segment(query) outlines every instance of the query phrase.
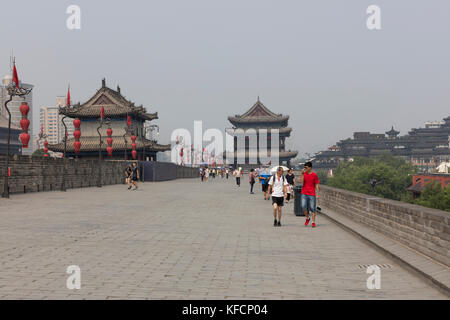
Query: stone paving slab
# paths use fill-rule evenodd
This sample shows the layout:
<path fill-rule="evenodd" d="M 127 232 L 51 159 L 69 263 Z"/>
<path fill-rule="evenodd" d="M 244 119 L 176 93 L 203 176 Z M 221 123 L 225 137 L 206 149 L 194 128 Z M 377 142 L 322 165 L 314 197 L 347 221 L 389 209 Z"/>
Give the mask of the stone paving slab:
<path fill-rule="evenodd" d="M 450 269 L 449 267 L 406 246 L 384 235 L 377 232 L 362 224 L 355 222 L 341 214 L 339 214 L 329 208 L 323 207 L 323 215 L 330 219 L 342 227 L 354 233 L 380 251 L 395 259 L 399 263 L 436 287 L 450 298 Z"/>
<path fill-rule="evenodd" d="M 271 201 L 264 201 L 259 184 L 256 194 L 250 195 L 244 177 L 242 187 L 238 188 L 232 179 L 215 178 L 203 183 L 196 179 L 141 184 L 138 191 L 129 191 L 122 185 L 51 192 L 14 195 L 8 200 L 0 198 L 0 298 L 5 299 L 434 299 L 446 299 L 445 295 L 324 217 L 318 216 L 318 228 L 303 227 L 304 218 L 294 216 L 292 202 L 286 205 L 281 227 L 273 227 Z M 368 290 L 365 284 L 369 275 L 359 265 L 384 264 L 392 266 L 381 273 L 381 290 Z M 81 269 L 81 290 L 66 289 L 66 267 L 77 264 Z"/>

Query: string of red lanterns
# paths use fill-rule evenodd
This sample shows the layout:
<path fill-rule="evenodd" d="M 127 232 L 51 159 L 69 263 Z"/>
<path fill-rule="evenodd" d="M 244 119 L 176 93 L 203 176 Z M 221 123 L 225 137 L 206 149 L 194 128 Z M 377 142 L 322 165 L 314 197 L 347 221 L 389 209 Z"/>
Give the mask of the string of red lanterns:
<path fill-rule="evenodd" d="M 44 150 L 44 155 L 42 156 L 46 157 L 49 157 L 48 150 L 48 142 L 46 138 L 44 142 L 44 147 L 43 152 Z"/>
<path fill-rule="evenodd" d="M 24 148 L 28 148 L 28 144 L 30 140 L 30 136 L 28 132 L 30 121 L 28 118 L 28 114 L 30 110 L 30 108 L 27 102 L 22 102 L 22 103 L 19 108 L 20 111 L 22 115 L 22 119 L 20 120 L 20 124 L 22 128 L 22 132 L 20 135 L 20 139 L 22 143 L 22 147 Z"/>
<path fill-rule="evenodd" d="M 74 144 L 74 150 L 76 155 L 78 155 L 80 151 L 81 147 L 80 136 L 81 138 L 81 130 L 80 132 L 81 121 L 80 119 L 76 118 L 73 122 L 75 129 L 73 134 L 75 139 Z"/>
<path fill-rule="evenodd" d="M 132 153 L 131 151 L 133 159 L 135 160 L 137 156 L 136 145 L 136 136 L 134 135 L 131 136 L 132 144 Z"/>
<path fill-rule="evenodd" d="M 106 149 L 107 149 L 108 156 L 110 156 L 111 158 L 113 151 L 113 146 L 112 148 L 113 140 L 112 136 L 113 130 L 110 128 L 108 128 L 106 132 L 107 132 L 107 137 L 108 135 L 107 141 L 107 145 L 108 145 Z"/>

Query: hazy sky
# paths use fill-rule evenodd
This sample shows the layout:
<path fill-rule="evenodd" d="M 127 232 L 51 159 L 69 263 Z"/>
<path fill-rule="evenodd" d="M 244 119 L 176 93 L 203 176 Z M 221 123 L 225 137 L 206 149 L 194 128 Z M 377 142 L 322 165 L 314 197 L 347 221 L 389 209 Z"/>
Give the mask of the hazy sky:
<path fill-rule="evenodd" d="M 137 104 L 143 104 L 151 113 L 158 110 L 161 142 L 168 143 L 171 131 L 177 128 L 193 129 L 193 120 L 204 120 L 204 129 L 231 127 L 226 116 L 244 113 L 260 96 L 262 102 L 274 112 L 290 115 L 289 125 L 294 129 L 287 146 L 302 153 L 322 150 L 340 140 L 351 136 L 354 131 L 385 132 L 392 124 L 404 134 L 411 128 L 421 126 L 428 120 L 439 120 L 450 115 L 450 0 L 346 0 L 286 1 L 246 0 L 108 1 L 104 0 L 38 1 L 3 1 L 0 12 L 1 35 L 0 74 L 8 73 L 10 51 L 14 49 L 20 79 L 35 86 L 33 99 L 36 122 L 40 106 L 54 105 L 56 95 L 65 95 L 70 81 L 72 100 L 84 102 L 101 86 L 101 79 L 105 77 L 108 86 L 115 88 L 118 83 L 123 94 Z M 369 31 L 366 26 L 366 9 L 372 3 L 381 7 L 382 31 Z M 81 30 L 66 29 L 66 9 L 71 3 L 81 7 Z"/>

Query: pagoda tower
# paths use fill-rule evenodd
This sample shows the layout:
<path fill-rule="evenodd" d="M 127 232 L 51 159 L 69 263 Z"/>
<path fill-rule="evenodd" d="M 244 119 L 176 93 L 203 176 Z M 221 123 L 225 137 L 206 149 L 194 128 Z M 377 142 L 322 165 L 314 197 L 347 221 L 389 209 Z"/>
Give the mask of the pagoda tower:
<path fill-rule="evenodd" d="M 62 107 L 60 113 L 70 118 L 77 118 L 81 120 L 81 147 L 78 157 L 97 160 L 100 148 L 102 153 L 102 158 L 109 159 L 132 159 L 132 143 L 131 136 L 136 135 L 136 142 L 137 159 L 143 160 L 143 152 L 145 147 L 145 157 L 156 161 L 156 153 L 160 151 L 166 151 L 170 150 L 170 144 L 166 145 L 161 145 L 153 141 L 146 139 L 145 135 L 144 122 L 158 119 L 158 113 L 147 113 L 146 109 L 142 106 L 137 106 L 122 95 L 119 86 L 114 90 L 107 87 L 105 79 L 102 79 L 102 86 L 87 102 L 70 107 Z M 107 128 L 113 129 L 112 139 L 113 137 L 113 152 L 112 157 L 107 157 Z M 110 124 L 104 124 L 100 130 L 102 138 L 102 142 L 100 147 L 100 138 L 97 131 L 99 124 L 99 120 L 102 106 L 104 109 L 104 119 L 110 119 Z M 74 143 L 74 138 L 67 139 L 66 150 L 66 157 L 75 157 Z M 55 152 L 64 152 L 64 142 L 56 144 L 49 144 L 48 149 Z"/>
<path fill-rule="evenodd" d="M 274 165 L 278 164 L 282 165 L 290 166 L 290 160 L 296 157 L 298 152 L 290 150 L 286 151 L 285 144 L 286 138 L 289 137 L 292 130 L 288 125 L 289 115 L 276 114 L 270 110 L 262 103 L 258 97 L 257 101 L 248 111 L 241 115 L 237 115 L 228 117 L 233 127 L 226 130 L 227 133 L 234 137 L 234 152 L 226 152 L 226 158 L 228 162 L 232 161 L 234 166 L 241 166 L 245 168 L 258 167 L 262 165 Z M 272 140 L 271 129 L 278 129 L 279 160 L 278 163 L 264 163 L 264 156 L 271 154 Z M 238 140 L 241 134 L 245 136 L 245 150 L 238 150 Z M 252 145 L 250 142 L 252 136 L 256 136 L 256 143 Z M 260 158 L 262 146 L 268 149 L 265 151 Z M 251 163 L 250 158 L 256 159 L 256 163 Z M 245 159 L 244 163 L 239 163 L 239 159 Z M 262 139 L 267 139 L 267 141 L 262 141 Z"/>

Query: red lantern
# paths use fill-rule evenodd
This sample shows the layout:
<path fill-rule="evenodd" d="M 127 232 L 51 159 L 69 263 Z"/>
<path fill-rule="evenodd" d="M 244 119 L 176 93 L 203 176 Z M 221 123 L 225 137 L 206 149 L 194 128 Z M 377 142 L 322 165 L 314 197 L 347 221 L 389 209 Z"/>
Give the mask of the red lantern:
<path fill-rule="evenodd" d="M 23 116 L 27 116 L 29 112 L 30 108 L 27 103 L 28 102 L 22 102 L 19 108 L 20 111 Z"/>
<path fill-rule="evenodd" d="M 110 128 L 108 128 L 106 132 L 108 136 L 112 136 L 113 130 Z"/>
<path fill-rule="evenodd" d="M 112 156 L 113 148 L 110 146 L 109 145 L 106 149 L 109 156 Z"/>
<path fill-rule="evenodd" d="M 26 132 L 22 132 L 20 135 L 20 139 L 22 143 L 22 147 L 24 148 L 28 148 L 28 144 L 30 139 L 30 135 Z"/>
<path fill-rule="evenodd" d="M 137 151 L 136 150 L 132 150 L 132 155 L 133 159 L 136 159 L 137 155 Z"/>
<path fill-rule="evenodd" d="M 180 153 L 180 157 L 183 157 L 184 151 L 183 150 L 185 149 L 181 148 Z"/>
<path fill-rule="evenodd" d="M 31 121 L 26 118 L 22 118 L 20 121 L 20 126 L 21 126 L 23 131 L 27 131 L 29 127 L 30 123 L 30 122 Z"/>
<path fill-rule="evenodd" d="M 136 137 L 137 136 L 133 135 L 131 137 L 132 142 L 134 143 L 136 141 Z"/>
<path fill-rule="evenodd" d="M 44 142 L 44 147 L 48 147 L 48 142 L 46 139 Z"/>
<path fill-rule="evenodd" d="M 127 124 L 129 128 L 131 125 L 131 120 L 130 116 L 127 116 Z"/>
<path fill-rule="evenodd" d="M 112 145 L 113 141 L 114 140 L 110 137 L 107 138 L 107 143 L 108 145 Z"/>
<path fill-rule="evenodd" d="M 75 154 L 78 154 L 80 150 L 81 146 L 80 137 L 81 137 L 81 133 L 80 129 L 81 123 L 80 119 L 76 118 L 73 122 L 75 129 L 73 133 L 75 140 L 74 145 L 73 143 L 74 147 Z"/>
<path fill-rule="evenodd" d="M 101 109 L 100 116 L 103 121 L 104 115 L 104 108 L 102 105 Z"/>
<path fill-rule="evenodd" d="M 46 147 L 43 149 L 45 154 L 49 153 L 48 152 L 48 148 Z"/>
<path fill-rule="evenodd" d="M 132 149 L 135 150 L 137 145 L 135 144 L 137 143 L 132 143 Z"/>
<path fill-rule="evenodd" d="M 78 154 L 80 151 L 81 146 L 81 142 L 79 141 L 75 141 L 74 144 L 75 153 Z"/>
<path fill-rule="evenodd" d="M 81 123 L 80 119 L 76 118 L 77 119 L 74 119 L 73 123 L 75 128 L 77 129 L 80 128 Z"/>
<path fill-rule="evenodd" d="M 22 147 L 24 148 L 28 148 L 28 144 L 30 140 L 30 135 L 28 134 L 28 130 L 30 122 L 27 118 L 27 116 L 30 110 L 30 108 L 27 103 L 28 102 L 22 102 L 19 108 L 20 111 L 22 115 L 22 119 L 20 120 L 20 124 L 22 128 L 22 132 L 19 137 L 22 143 Z"/>

